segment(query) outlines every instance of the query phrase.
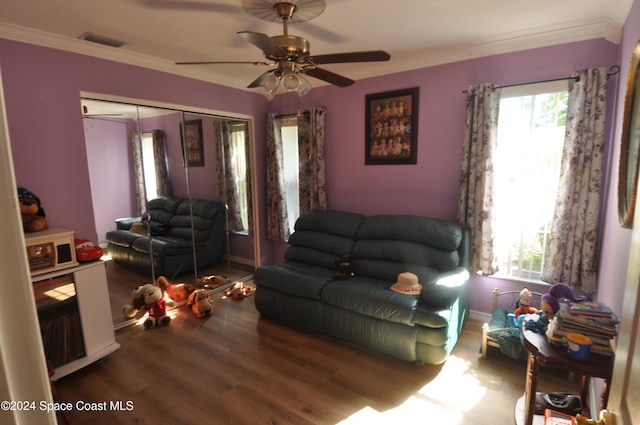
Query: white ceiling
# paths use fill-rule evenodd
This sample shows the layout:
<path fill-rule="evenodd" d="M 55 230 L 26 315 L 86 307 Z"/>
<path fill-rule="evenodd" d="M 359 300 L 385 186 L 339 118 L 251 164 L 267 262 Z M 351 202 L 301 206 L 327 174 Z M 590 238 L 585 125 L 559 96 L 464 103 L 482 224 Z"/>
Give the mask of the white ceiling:
<path fill-rule="evenodd" d="M 355 80 L 471 58 L 602 37 L 618 44 L 622 26 L 634 0 L 392 0 L 326 0 L 326 10 L 311 21 L 290 24 L 288 33 L 309 39 L 311 55 L 382 49 L 392 55 L 389 62 L 323 65 L 326 69 Z M 160 70 L 238 88 L 244 88 L 267 69 L 249 64 L 186 66 L 173 64 L 180 61 L 264 61 L 261 50 L 236 35 L 241 30 L 281 36 L 283 29 L 281 24 L 258 19 L 242 10 L 242 0 L 0 0 L 0 37 L 76 52 Z M 88 32 L 124 41 L 122 48 L 105 47 L 78 38 Z M 310 77 L 313 87 L 327 84 Z M 278 0 L 263 0 L 270 4 Z M 288 0 L 293 3 L 303 0 Z"/>

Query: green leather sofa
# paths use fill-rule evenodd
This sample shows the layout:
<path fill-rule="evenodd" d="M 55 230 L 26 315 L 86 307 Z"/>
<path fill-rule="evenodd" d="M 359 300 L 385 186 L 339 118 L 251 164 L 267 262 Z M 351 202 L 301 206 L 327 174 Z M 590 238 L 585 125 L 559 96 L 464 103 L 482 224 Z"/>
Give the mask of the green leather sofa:
<path fill-rule="evenodd" d="M 469 245 L 468 231 L 456 223 L 432 218 L 407 215 L 378 215 L 369 217 L 344 211 L 318 210 L 303 215 L 297 221 L 282 263 L 258 267 L 254 273 L 256 307 L 260 314 L 306 331 L 319 333 L 406 361 L 435 364 L 444 362 L 455 346 L 468 315 Z M 423 288 L 418 296 L 397 293 L 389 289 L 403 271 L 416 274 Z M 345 280 L 336 279 L 337 259 L 346 252 L 355 255 L 354 268 L 355 276 Z"/>
<path fill-rule="evenodd" d="M 191 200 L 178 197 L 160 197 L 148 201 L 148 214 L 150 218 L 149 224 L 140 217 L 124 218 L 116 219 L 116 229 L 106 233 L 107 251 L 116 263 L 145 275 L 151 277 L 151 251 L 153 251 L 155 277 L 164 276 L 170 279 L 194 270 L 194 258 L 198 268 L 216 264 L 221 261 L 226 250 L 225 213 L 223 204 L 217 201 L 200 199 Z M 133 223 L 139 223 L 151 229 L 151 245 L 148 232 L 130 232 Z"/>

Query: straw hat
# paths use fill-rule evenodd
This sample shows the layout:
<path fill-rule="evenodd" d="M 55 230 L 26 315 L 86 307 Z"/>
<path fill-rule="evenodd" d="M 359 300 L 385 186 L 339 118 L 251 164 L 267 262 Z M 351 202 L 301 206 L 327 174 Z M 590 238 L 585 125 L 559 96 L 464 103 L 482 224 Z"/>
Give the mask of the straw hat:
<path fill-rule="evenodd" d="M 391 290 L 402 294 L 411 295 L 419 295 L 422 289 L 422 285 L 418 281 L 418 277 L 414 274 L 409 272 L 405 272 L 399 274 L 395 283 L 391 286 Z"/>

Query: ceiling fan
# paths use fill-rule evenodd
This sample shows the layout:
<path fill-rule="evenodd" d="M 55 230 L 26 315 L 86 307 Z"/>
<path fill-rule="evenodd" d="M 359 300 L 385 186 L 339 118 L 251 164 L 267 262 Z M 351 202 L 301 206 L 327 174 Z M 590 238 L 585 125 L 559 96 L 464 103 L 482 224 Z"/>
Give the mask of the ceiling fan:
<path fill-rule="evenodd" d="M 340 87 L 348 87 L 356 81 L 319 67 L 326 64 L 383 61 L 388 61 L 391 57 L 386 51 L 376 50 L 328 54 L 312 56 L 309 49 L 309 43 L 305 38 L 288 34 L 288 24 L 313 19 L 323 12 L 325 7 L 325 0 L 294 0 L 278 2 L 259 0 L 243 0 L 243 8 L 249 13 L 259 18 L 271 21 L 281 21 L 283 25 L 283 35 L 270 36 L 260 33 L 248 31 L 238 32 L 238 35 L 262 50 L 265 58 L 272 62 L 222 62 L 218 61 L 192 62 L 177 62 L 176 65 L 221 64 L 247 64 L 273 66 L 274 68 L 264 73 L 247 86 L 250 88 L 264 87 L 271 97 L 280 84 L 289 91 L 295 91 L 300 95 L 306 94 L 312 87 L 301 75 L 305 74 Z"/>

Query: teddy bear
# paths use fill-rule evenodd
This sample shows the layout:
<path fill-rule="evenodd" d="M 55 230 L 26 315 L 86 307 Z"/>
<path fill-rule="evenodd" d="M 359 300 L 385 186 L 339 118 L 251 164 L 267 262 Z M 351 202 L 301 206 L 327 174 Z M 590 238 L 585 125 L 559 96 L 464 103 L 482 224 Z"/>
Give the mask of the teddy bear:
<path fill-rule="evenodd" d="M 172 300 L 166 301 L 163 297 L 163 292 L 161 288 L 153 284 L 144 284 L 135 289 L 132 293 L 133 299 L 130 305 L 123 306 L 123 312 L 128 319 L 132 318 L 141 310 L 146 310 L 147 316 L 142 325 L 147 329 L 152 328 L 157 325 L 168 325 L 171 319 L 166 313 L 167 307 L 174 307 L 176 303 Z"/>
<path fill-rule="evenodd" d="M 18 187 L 17 191 L 24 232 L 30 233 L 31 232 L 35 232 L 47 229 L 48 227 L 44 210 L 41 205 L 40 200 L 35 194 L 24 188 Z"/>
<path fill-rule="evenodd" d="M 225 298 L 229 297 L 235 300 L 240 300 L 251 295 L 253 290 L 256 288 L 246 285 L 242 281 L 238 281 L 233 283 L 225 293 Z"/>
<path fill-rule="evenodd" d="M 341 257 L 336 261 L 337 269 L 334 275 L 335 279 L 345 280 L 350 278 L 355 275 L 355 256 L 350 253 L 346 253 L 339 256 Z"/>
<path fill-rule="evenodd" d="M 195 286 L 186 283 L 178 282 L 170 282 L 165 276 L 161 276 L 156 279 L 156 286 L 160 287 L 167 296 L 171 299 L 177 303 L 188 299 L 190 295 L 196 290 Z"/>
<path fill-rule="evenodd" d="M 213 304 L 211 300 L 208 292 L 204 289 L 197 289 L 190 294 L 188 300 L 187 305 L 192 307 L 192 310 L 197 317 L 204 317 L 210 315 L 213 309 Z"/>

